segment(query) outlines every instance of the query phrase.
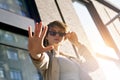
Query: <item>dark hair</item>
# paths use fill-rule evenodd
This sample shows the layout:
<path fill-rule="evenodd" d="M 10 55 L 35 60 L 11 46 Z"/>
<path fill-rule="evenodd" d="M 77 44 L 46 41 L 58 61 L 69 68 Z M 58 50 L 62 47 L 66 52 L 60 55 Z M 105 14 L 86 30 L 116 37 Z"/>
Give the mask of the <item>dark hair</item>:
<path fill-rule="evenodd" d="M 50 28 L 54 27 L 58 27 L 64 30 L 64 32 L 67 32 L 68 30 L 68 28 L 66 24 L 62 22 L 56 20 L 56 21 L 51 22 L 46 26 L 48 26 L 48 32 L 49 30 Z M 44 46 L 48 46 L 49 44 L 47 39 L 44 39 Z M 48 33 L 47 31 L 46 35 L 47 37 Z"/>

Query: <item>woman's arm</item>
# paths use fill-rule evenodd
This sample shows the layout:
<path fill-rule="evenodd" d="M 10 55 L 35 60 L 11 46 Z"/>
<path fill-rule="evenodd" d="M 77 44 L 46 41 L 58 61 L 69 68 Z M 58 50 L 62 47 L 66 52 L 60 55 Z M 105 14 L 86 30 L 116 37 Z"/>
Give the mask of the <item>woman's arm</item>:
<path fill-rule="evenodd" d="M 35 27 L 34 34 L 32 34 L 32 29 L 29 25 L 28 30 L 28 36 L 29 34 L 28 43 L 28 50 L 30 54 L 30 56 L 34 64 L 37 68 L 38 69 L 43 69 L 44 67 L 44 69 L 48 67 L 49 58 L 46 52 L 47 51 L 54 49 L 53 48 L 53 46 L 49 46 L 45 47 L 43 44 L 43 41 L 47 31 L 47 26 L 43 27 L 42 26 L 42 22 L 38 23 L 36 23 Z"/>
<path fill-rule="evenodd" d="M 98 64 L 97 61 L 93 55 L 87 47 L 79 42 L 78 39 L 78 38 L 75 32 L 69 32 L 66 36 L 71 43 L 77 48 L 77 54 L 81 55 L 80 56 L 80 60 L 84 63 L 81 63 L 82 68 L 83 68 L 87 71 L 93 71 L 97 69 L 98 68 Z"/>
<path fill-rule="evenodd" d="M 50 46 L 45 47 L 43 44 L 43 41 L 47 31 L 47 27 L 46 25 L 43 29 L 42 27 L 42 23 L 40 22 L 41 23 L 36 23 L 35 27 L 34 34 L 32 34 L 32 30 L 30 26 L 28 28 L 28 36 L 29 34 L 28 43 L 28 49 L 30 53 L 30 55 L 33 57 L 31 58 L 38 59 L 41 57 L 40 54 L 42 55 L 42 53 L 53 49 L 53 46 L 52 45 Z"/>
<path fill-rule="evenodd" d="M 49 60 L 49 55 L 48 57 L 47 53 L 44 52 L 41 57 L 42 58 L 35 60 L 37 59 L 33 59 L 31 56 L 31 59 L 36 68 L 43 73 L 47 68 L 48 70 Z"/>

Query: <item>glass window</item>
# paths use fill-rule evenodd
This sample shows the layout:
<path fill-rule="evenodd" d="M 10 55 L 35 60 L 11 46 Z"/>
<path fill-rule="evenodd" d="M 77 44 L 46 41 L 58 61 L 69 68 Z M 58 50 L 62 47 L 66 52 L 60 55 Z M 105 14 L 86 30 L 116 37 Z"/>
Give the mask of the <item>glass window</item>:
<path fill-rule="evenodd" d="M 0 78 L 4 78 L 4 73 L 3 68 L 0 68 Z"/>
<path fill-rule="evenodd" d="M 37 72 L 37 70 L 33 64 L 31 60 L 31 59 L 27 50 L 17 49 L 10 46 L 6 46 L 6 45 L 0 45 L 0 51 L 1 53 L 0 53 L 0 66 L 2 65 L 2 68 L 0 67 L 0 76 L 1 76 L 0 79 L 1 80 L 1 77 L 3 77 L 4 78 L 5 77 L 6 80 L 19 80 L 19 79 L 15 79 L 15 78 L 13 79 L 14 76 L 20 73 L 20 75 L 24 75 L 24 76 L 22 76 L 22 80 L 43 80 L 43 79 L 41 79 L 42 77 L 41 77 L 41 74 Z M 14 72 L 14 69 L 15 69 L 15 71 L 18 71 L 18 73 L 17 72 Z M 11 79 L 10 78 L 9 76 L 10 76 L 10 74 L 11 74 Z M 18 62 L 18 60 L 20 61 Z M 10 69 L 11 67 L 12 69 Z M 3 72 L 3 70 L 5 71 Z M 10 74 L 8 74 L 9 72 Z M 8 57 L 8 58 L 5 57 Z M 18 57 L 18 56 L 20 56 Z M 10 58 L 8 59 L 8 58 Z M 6 52 L 7 52 L 7 53 Z M 5 53 L 6 53 L 6 54 Z M 16 60 L 17 60 L 17 61 Z M 11 73 L 10 72 L 11 72 Z M 19 75 L 18 76 L 19 76 Z"/>
<path fill-rule="evenodd" d="M 24 16 L 29 16 L 28 10 L 27 9 L 25 0 L 0 0 L 0 8 L 4 9 L 17 14 Z"/>
<path fill-rule="evenodd" d="M 107 26 L 108 29 L 112 37 L 120 51 L 120 21 L 117 17 L 117 19 L 113 21 L 113 22 L 108 25 Z"/>
<path fill-rule="evenodd" d="M 3 43 L 10 44 L 11 43 L 15 43 L 16 41 L 15 36 L 11 33 L 7 31 L 1 30 L 0 31 L 0 42 Z"/>
<path fill-rule="evenodd" d="M 34 80 L 41 80 L 38 74 L 34 74 L 33 77 Z"/>
<path fill-rule="evenodd" d="M 4 43 L 5 44 L 14 46 L 27 49 L 28 39 L 28 38 L 24 36 L 24 37 L 18 34 L 14 34 L 14 33 L 2 30 L 0 30 L 0 43 Z"/>
<path fill-rule="evenodd" d="M 18 55 L 17 52 L 18 54 L 17 50 L 9 49 L 7 51 L 8 59 L 14 60 L 18 60 Z"/>
<path fill-rule="evenodd" d="M 4 35 L 5 42 L 6 41 L 12 42 L 10 41 L 14 42 L 15 40 L 14 36 L 13 35 L 6 32 Z"/>
<path fill-rule="evenodd" d="M 92 47 L 94 51 L 98 51 L 100 48 L 100 47 L 105 45 L 103 40 L 94 22 L 91 16 L 90 15 L 89 11 L 88 10 L 85 5 L 81 2 L 77 0 L 73 0 L 73 5 L 78 16 L 84 30 L 88 38 L 89 42 L 90 42 Z M 94 39 L 93 37 L 94 35 Z M 95 38 L 96 37 L 98 38 Z"/>
<path fill-rule="evenodd" d="M 118 53 L 119 55 L 120 48 L 119 44 L 120 46 L 120 12 L 116 12 L 118 11 L 114 8 L 111 7 L 117 7 L 115 8 L 120 9 L 120 5 L 119 7 L 120 3 L 120 1 L 118 0 L 106 0 L 104 1 L 110 5 L 108 8 L 108 6 L 104 4 L 104 5 L 96 1 L 97 2 L 97 6 L 96 4 L 94 4 L 101 19 L 104 24 L 108 30 L 115 44 L 115 45 L 119 50 L 116 49 L 116 53 Z"/>
<path fill-rule="evenodd" d="M 105 25 L 108 29 L 114 41 L 119 49 L 120 51 L 120 45 L 119 47 L 120 43 L 119 44 L 120 40 L 120 19 L 119 15 L 120 17 L 120 12 L 118 13 L 117 13 L 112 10 L 108 8 L 103 9 L 105 10 L 106 14 L 106 16 L 107 16 L 109 21 L 106 23 L 105 24 Z M 101 17 L 103 17 L 102 15 Z"/>
<path fill-rule="evenodd" d="M 13 80 L 22 80 L 21 73 L 20 71 L 16 70 L 11 70 L 10 73 L 10 78 Z"/>

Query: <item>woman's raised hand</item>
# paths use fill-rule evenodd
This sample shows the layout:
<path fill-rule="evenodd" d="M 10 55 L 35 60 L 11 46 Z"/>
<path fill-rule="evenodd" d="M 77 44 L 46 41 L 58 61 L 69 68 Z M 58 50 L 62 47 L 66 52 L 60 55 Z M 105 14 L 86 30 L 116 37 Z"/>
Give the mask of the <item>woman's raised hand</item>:
<path fill-rule="evenodd" d="M 78 39 L 77 34 L 74 32 L 68 32 L 66 36 L 69 41 L 74 45 L 76 46 L 79 42 Z"/>
<path fill-rule="evenodd" d="M 43 43 L 48 27 L 47 26 L 43 27 L 42 26 L 42 22 L 38 23 L 36 23 L 35 26 L 34 34 L 32 34 L 32 29 L 29 25 L 28 29 L 28 33 L 29 37 L 28 42 L 28 49 L 31 55 L 33 56 L 37 56 L 38 53 L 42 53 L 46 51 L 48 51 L 54 48 L 52 47 L 54 46 L 50 46 L 44 47 Z"/>

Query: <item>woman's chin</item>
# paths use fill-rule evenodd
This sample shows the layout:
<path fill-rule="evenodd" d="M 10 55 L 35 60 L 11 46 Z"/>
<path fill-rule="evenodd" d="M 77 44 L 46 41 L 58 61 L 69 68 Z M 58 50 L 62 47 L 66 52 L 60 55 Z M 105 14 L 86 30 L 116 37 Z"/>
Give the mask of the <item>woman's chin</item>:
<path fill-rule="evenodd" d="M 60 46 L 62 44 L 60 43 L 55 43 L 52 45 L 56 46 Z"/>

